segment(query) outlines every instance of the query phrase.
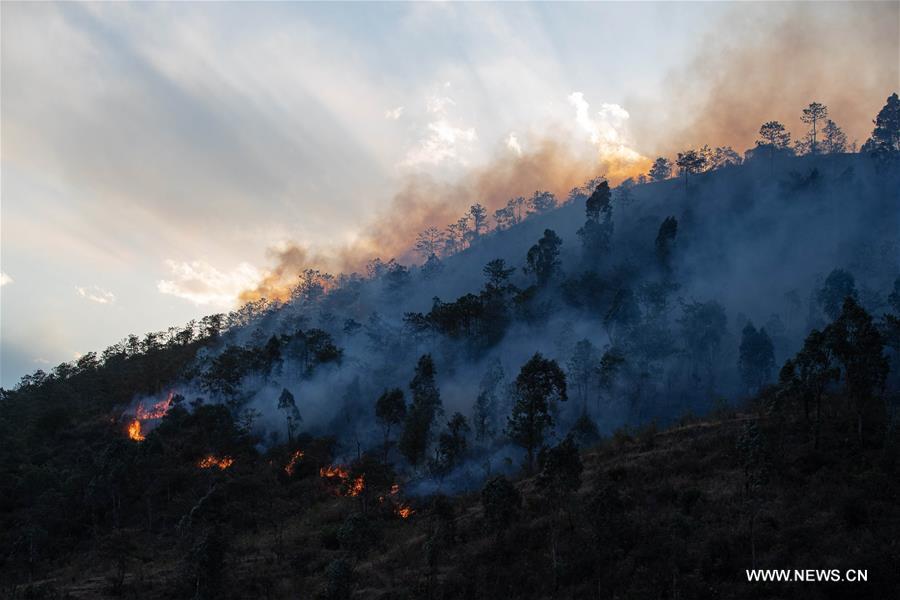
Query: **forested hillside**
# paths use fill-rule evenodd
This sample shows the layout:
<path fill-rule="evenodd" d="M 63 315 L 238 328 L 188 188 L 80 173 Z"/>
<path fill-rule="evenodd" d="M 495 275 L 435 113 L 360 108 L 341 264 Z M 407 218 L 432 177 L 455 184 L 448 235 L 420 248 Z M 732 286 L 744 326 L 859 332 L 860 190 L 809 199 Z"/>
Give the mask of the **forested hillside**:
<path fill-rule="evenodd" d="M 613 187 L 600 176 L 560 199 L 545 191 L 514 199 L 491 216 L 479 204 L 447 229 L 429 228 L 414 243 L 420 260 L 372 260 L 365 274 L 329 274 L 308 268 L 285 302 L 261 300 L 163 332 L 137 336 L 54 369 L 29 375 L 0 398 L 0 568 L 7 597 L 136 597 L 628 598 L 771 597 L 781 588 L 746 584 L 744 568 L 869 568 L 870 585 L 853 588 L 854 597 L 884 598 L 898 585 L 898 416 L 900 377 L 900 104 L 895 93 L 876 119 L 872 139 L 856 153 L 833 131 L 789 145 L 780 123 L 765 123 L 756 146 L 742 157 L 729 148 L 687 150 L 672 164 L 660 157 L 649 174 Z M 847 590 L 810 586 L 809 597 L 839 597 Z M 822 121 L 825 107 L 814 103 L 805 111 Z"/>

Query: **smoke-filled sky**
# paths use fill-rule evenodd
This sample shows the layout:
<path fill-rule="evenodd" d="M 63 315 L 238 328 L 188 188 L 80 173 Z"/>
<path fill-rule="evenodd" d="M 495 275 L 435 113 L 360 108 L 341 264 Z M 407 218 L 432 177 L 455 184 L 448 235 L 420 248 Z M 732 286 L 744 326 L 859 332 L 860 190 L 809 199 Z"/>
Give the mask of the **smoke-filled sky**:
<path fill-rule="evenodd" d="M 2 253 L 0 257 L 0 384 L 11 387 L 22 374 L 101 349 L 132 332 L 140 334 L 234 307 L 238 298 L 273 273 L 288 280 L 307 263 L 335 270 L 357 270 L 370 256 L 403 256 L 414 233 L 428 224 L 444 226 L 475 201 L 491 206 L 541 187 L 560 194 L 589 177 L 604 173 L 614 181 L 646 170 L 649 158 L 705 143 L 748 148 L 762 120 L 778 119 L 798 134 L 800 109 L 813 99 L 824 103 L 851 139 L 863 143 L 885 98 L 900 86 L 900 16 L 897 3 L 659 3 L 560 4 L 340 3 L 29 4 L 6 2 L 2 4 L 2 159 Z"/>

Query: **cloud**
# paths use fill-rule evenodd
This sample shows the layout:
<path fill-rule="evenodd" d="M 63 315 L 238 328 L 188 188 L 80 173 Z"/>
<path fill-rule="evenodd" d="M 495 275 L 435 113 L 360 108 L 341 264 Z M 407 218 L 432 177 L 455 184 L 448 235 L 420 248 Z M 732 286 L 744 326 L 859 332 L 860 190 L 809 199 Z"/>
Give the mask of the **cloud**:
<path fill-rule="evenodd" d="M 103 289 L 97 286 L 91 286 L 89 287 L 76 287 L 76 291 L 79 296 L 99 304 L 113 304 L 116 300 L 116 296 L 111 292 Z"/>
<path fill-rule="evenodd" d="M 643 158 L 640 154 L 628 145 L 625 127 L 630 117 L 629 113 L 623 108 L 617 104 L 609 103 L 602 103 L 599 110 L 592 117 L 590 107 L 582 92 L 573 92 L 568 97 L 568 101 L 575 109 L 575 117 L 576 123 L 581 130 L 589 135 L 591 143 L 595 145 L 601 154 L 620 158 L 620 159 L 637 161 Z"/>
<path fill-rule="evenodd" d="M 197 260 L 189 262 L 181 262 L 167 259 L 166 264 L 170 270 L 173 278 L 159 281 L 157 287 L 159 292 L 185 299 L 197 305 L 213 305 L 225 307 L 232 306 L 242 290 L 255 288 L 262 276 L 258 270 L 248 263 L 243 262 L 230 272 L 223 272 L 203 260 Z"/>
<path fill-rule="evenodd" d="M 475 128 L 463 128 L 455 126 L 442 119 L 428 124 L 426 137 L 414 148 L 408 152 L 400 166 L 413 167 L 424 165 L 437 165 L 446 161 L 450 160 L 466 164 L 465 151 L 474 142 L 478 139 Z"/>
<path fill-rule="evenodd" d="M 506 144 L 509 149 L 517 154 L 518 156 L 522 156 L 523 150 L 514 131 L 508 135 L 506 140 Z"/>
<path fill-rule="evenodd" d="M 399 106 L 385 111 L 385 119 L 392 120 L 398 120 L 402 115 L 405 109 L 404 106 Z"/>
<path fill-rule="evenodd" d="M 3 272 L 0 272 L 0 287 L 10 284 L 14 282 L 14 279 L 7 274 Z"/>

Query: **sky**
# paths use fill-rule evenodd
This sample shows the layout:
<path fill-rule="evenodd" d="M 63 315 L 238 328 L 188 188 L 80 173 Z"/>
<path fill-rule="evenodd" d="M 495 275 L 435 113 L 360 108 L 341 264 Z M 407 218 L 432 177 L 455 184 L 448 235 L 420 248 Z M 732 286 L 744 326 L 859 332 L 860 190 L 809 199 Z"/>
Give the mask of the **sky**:
<path fill-rule="evenodd" d="M 748 148 L 761 121 L 775 118 L 798 131 L 800 108 L 813 99 L 824 102 L 852 140 L 863 142 L 884 99 L 900 86 L 898 3 L 308 3 L 2 3 L 0 13 L 0 386 L 11 387 L 23 374 L 105 348 L 131 333 L 154 331 L 236 307 L 240 297 L 274 272 L 289 281 L 305 263 L 336 271 L 356 269 L 373 255 L 401 256 L 418 227 L 443 224 L 459 203 L 484 196 L 488 205 L 538 185 L 559 193 L 576 178 L 605 174 L 613 181 L 643 171 L 654 156 L 705 143 Z"/>

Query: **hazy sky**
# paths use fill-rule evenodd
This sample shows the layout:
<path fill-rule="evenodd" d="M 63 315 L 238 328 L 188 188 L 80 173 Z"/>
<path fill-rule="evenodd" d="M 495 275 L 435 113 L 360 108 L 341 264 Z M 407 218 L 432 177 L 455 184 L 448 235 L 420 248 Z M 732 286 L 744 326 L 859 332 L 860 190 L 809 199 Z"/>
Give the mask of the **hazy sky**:
<path fill-rule="evenodd" d="M 898 5 L 653 3 L 567 4 L 332 3 L 24 4 L 2 3 L 2 109 L 0 303 L 0 385 L 11 386 L 24 373 L 101 349 L 132 332 L 140 334 L 232 308 L 239 292 L 255 285 L 272 264 L 272 250 L 294 244 L 319 252 L 355 246 L 408 180 L 425 177 L 450 182 L 494 162 L 527 155 L 548 137 L 560 141 L 572 155 L 596 162 L 601 173 L 611 161 L 633 166 L 675 145 L 746 143 L 759 122 L 741 102 L 763 107 L 794 129 L 804 99 L 826 102 L 850 134 L 861 142 L 884 98 L 898 87 Z M 711 97 L 721 98 L 723 85 L 742 98 L 718 102 L 737 110 L 705 120 L 704 139 L 688 139 Z M 760 87 L 763 81 L 783 82 L 778 93 Z M 764 57 L 777 48 L 784 61 Z"/>

